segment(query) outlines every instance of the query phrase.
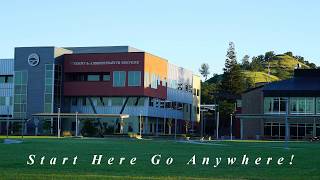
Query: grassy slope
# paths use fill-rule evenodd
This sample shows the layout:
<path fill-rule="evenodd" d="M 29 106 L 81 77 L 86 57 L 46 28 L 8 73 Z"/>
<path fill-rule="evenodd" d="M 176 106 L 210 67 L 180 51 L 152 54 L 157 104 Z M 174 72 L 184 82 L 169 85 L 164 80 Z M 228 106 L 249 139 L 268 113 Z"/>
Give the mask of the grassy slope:
<path fill-rule="evenodd" d="M 279 80 L 279 78 L 273 75 L 268 75 L 268 74 L 264 72 L 249 71 L 245 71 L 243 72 L 245 76 L 245 77 L 249 78 L 253 81 L 252 82 L 256 83 L 265 82 L 270 82 Z"/>
<path fill-rule="evenodd" d="M 271 60 L 270 63 L 270 67 L 273 68 L 277 66 L 278 65 L 278 61 L 280 61 L 280 67 L 286 70 L 291 71 L 296 67 L 298 63 L 301 65 L 301 68 L 308 68 L 310 67 L 306 65 L 302 63 L 301 63 L 296 59 L 290 56 L 286 55 L 280 55 L 276 56 L 277 58 L 277 60 Z"/>
<path fill-rule="evenodd" d="M 277 68 L 280 64 L 280 68 L 288 72 L 289 72 L 290 75 L 296 67 L 298 63 L 301 65 L 301 68 L 308 68 L 310 67 L 306 65 L 302 63 L 301 63 L 296 59 L 290 56 L 286 55 L 278 55 L 275 60 L 271 60 L 270 63 L 270 68 L 271 74 L 275 74 L 276 72 L 276 66 Z M 262 72 L 244 71 L 245 76 L 251 79 L 253 81 L 251 82 L 257 83 L 264 82 L 281 80 L 276 76 L 272 75 L 269 76 L 268 73 L 268 69 L 266 69 Z"/>
<path fill-rule="evenodd" d="M 219 145 L 206 145 L 188 144 L 171 141 L 126 140 L 122 139 L 92 139 L 88 140 L 84 139 L 25 139 L 23 144 L 12 144 L 10 145 L 0 144 L 0 178 L 5 179 L 108 179 L 190 179 L 194 178 L 215 179 L 286 179 L 290 180 L 301 179 L 320 179 L 320 168 L 319 164 L 320 160 L 319 152 L 320 144 L 302 143 L 293 142 L 289 144 L 291 148 L 290 150 L 283 150 L 281 142 L 216 142 Z M 258 166 L 251 164 L 246 166 L 242 166 L 238 164 L 233 166 L 227 166 L 225 162 L 219 167 L 215 168 L 211 165 L 200 165 L 201 161 L 195 166 L 188 166 L 184 164 L 194 155 L 214 158 L 219 157 L 241 157 L 244 153 L 251 158 L 261 156 L 263 165 Z M 77 166 L 67 165 L 64 166 L 60 165 L 53 166 L 45 165 L 27 166 L 26 161 L 29 154 L 43 155 L 60 157 L 69 156 L 70 158 L 76 155 L 79 157 Z M 94 166 L 90 165 L 91 159 L 93 154 L 102 154 L 109 157 L 112 156 L 117 157 L 124 156 L 128 158 L 136 156 L 138 160 L 136 166 L 122 165 L 107 166 L 105 162 L 100 166 Z M 173 156 L 175 160 L 173 166 L 166 166 L 162 164 L 158 166 L 154 166 L 150 165 L 150 157 L 156 153 L 161 153 L 163 157 Z M 288 163 L 279 167 L 275 165 L 265 165 L 266 158 L 270 156 L 274 158 L 278 158 L 282 156 L 288 158 L 291 154 L 295 154 L 294 165 L 289 166 Z"/>

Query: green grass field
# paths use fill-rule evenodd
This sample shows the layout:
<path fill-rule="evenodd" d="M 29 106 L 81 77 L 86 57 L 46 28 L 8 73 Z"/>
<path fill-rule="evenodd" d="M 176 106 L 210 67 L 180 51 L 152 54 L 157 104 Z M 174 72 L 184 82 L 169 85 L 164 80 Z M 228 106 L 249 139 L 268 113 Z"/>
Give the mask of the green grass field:
<path fill-rule="evenodd" d="M 64 138 L 60 139 L 50 138 L 30 138 L 24 139 L 22 144 L 2 144 L 3 138 L 0 141 L 0 179 L 94 179 L 209 179 L 284 179 L 291 180 L 312 179 L 316 180 L 320 179 L 320 143 L 298 142 L 290 142 L 288 150 L 283 148 L 283 142 L 245 141 L 218 141 L 208 142 L 204 144 L 195 144 L 172 141 L 156 140 L 110 139 L 70 139 Z M 58 157 L 57 165 L 51 166 L 45 161 L 46 165 L 39 165 L 40 161 L 40 156 L 53 157 Z M 111 157 L 115 157 L 115 163 L 120 160 L 117 158 L 123 157 L 127 158 L 122 165 L 107 165 L 107 159 Z M 101 165 L 91 165 L 92 158 L 94 154 L 100 154 L 104 155 Z M 63 157 L 73 158 L 74 156 L 78 156 L 77 164 L 72 166 L 72 161 L 61 166 L 61 162 Z M 150 159 L 155 154 L 162 154 L 160 165 L 152 165 Z M 27 161 L 30 154 L 36 154 L 36 165 L 27 165 Z M 196 165 L 185 165 L 194 154 L 198 157 Z M 226 157 L 237 157 L 235 165 L 227 165 Z M 249 158 L 249 165 L 241 165 L 242 157 L 245 153 Z M 223 159 L 218 167 L 215 168 L 213 162 L 218 156 Z M 169 166 L 165 165 L 166 157 L 173 157 L 173 164 Z M 210 157 L 209 165 L 202 165 L 202 157 Z M 133 157 L 137 157 L 136 165 L 130 165 L 128 159 Z M 277 165 L 277 160 L 281 157 L 285 157 L 283 165 Z M 262 158 L 260 165 L 255 165 L 254 160 L 258 157 Z M 266 165 L 267 157 L 274 157 L 270 165 Z M 293 164 L 289 165 L 291 154 L 294 154 Z"/>

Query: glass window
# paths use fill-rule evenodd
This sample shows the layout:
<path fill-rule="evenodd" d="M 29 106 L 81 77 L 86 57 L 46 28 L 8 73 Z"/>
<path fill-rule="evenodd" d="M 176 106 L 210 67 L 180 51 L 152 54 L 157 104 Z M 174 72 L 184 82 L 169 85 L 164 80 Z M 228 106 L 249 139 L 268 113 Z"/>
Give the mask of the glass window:
<path fill-rule="evenodd" d="M 45 94 L 45 102 L 48 103 L 52 102 L 52 94 Z"/>
<path fill-rule="evenodd" d="M 87 77 L 88 81 L 99 81 L 100 80 L 100 76 L 98 75 L 88 75 L 88 79 Z"/>
<path fill-rule="evenodd" d="M 141 86 L 141 72 L 139 71 L 129 71 L 128 74 L 128 86 Z"/>
<path fill-rule="evenodd" d="M 266 123 L 265 122 L 264 129 L 264 135 L 267 136 L 271 136 L 271 125 L 270 125 Z"/>
<path fill-rule="evenodd" d="M 285 113 L 286 111 L 286 98 L 274 97 L 265 97 L 264 100 L 264 113 Z"/>
<path fill-rule="evenodd" d="M 107 74 L 103 74 L 103 81 L 110 81 L 111 77 L 110 79 L 110 73 L 105 73 Z"/>
<path fill-rule="evenodd" d="M 314 98 L 310 97 L 294 97 L 290 98 L 290 112 L 293 114 L 313 114 L 314 112 Z"/>
<path fill-rule="evenodd" d="M 125 86 L 126 78 L 126 72 L 124 71 L 114 71 L 113 74 L 113 86 L 116 87 L 123 87 Z"/>
<path fill-rule="evenodd" d="M 21 74 L 23 72 L 16 71 L 15 74 L 15 84 L 18 85 L 22 83 L 22 79 Z"/>
<path fill-rule="evenodd" d="M 149 80 L 150 76 L 149 78 L 149 73 L 147 72 L 145 72 L 144 85 L 145 87 L 149 87 L 150 85 L 150 78 Z"/>
<path fill-rule="evenodd" d="M 12 83 L 13 81 L 13 76 L 7 76 L 6 82 L 8 83 Z"/>
<path fill-rule="evenodd" d="M 151 78 L 151 88 L 156 89 L 157 89 L 157 76 L 156 75 L 152 73 Z"/>
<path fill-rule="evenodd" d="M 112 105 L 113 106 L 122 106 L 123 104 L 123 100 L 125 100 L 121 97 L 113 97 L 112 99 L 111 97 Z"/>
<path fill-rule="evenodd" d="M 5 106 L 6 104 L 6 98 L 4 97 L 0 97 L 0 106 Z"/>
<path fill-rule="evenodd" d="M 73 106 L 77 106 L 77 97 L 73 97 L 72 99 L 71 97 L 71 103 Z"/>
<path fill-rule="evenodd" d="M 5 78 L 7 77 L 4 76 L 0 76 L 0 83 L 5 83 L 6 82 Z"/>
<path fill-rule="evenodd" d="M 52 112 L 52 104 L 50 103 L 45 103 L 45 107 L 44 108 L 45 112 Z"/>
<path fill-rule="evenodd" d="M 107 106 L 108 104 L 108 99 L 105 97 L 101 97 L 97 98 L 97 105 L 100 106 Z"/>

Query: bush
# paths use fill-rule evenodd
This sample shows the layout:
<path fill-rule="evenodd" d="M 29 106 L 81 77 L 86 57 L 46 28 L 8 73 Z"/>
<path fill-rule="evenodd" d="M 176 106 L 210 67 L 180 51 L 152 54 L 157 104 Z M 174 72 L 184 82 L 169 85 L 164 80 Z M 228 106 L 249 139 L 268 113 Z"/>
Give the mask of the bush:
<path fill-rule="evenodd" d="M 88 137 L 96 136 L 98 132 L 98 128 L 95 126 L 94 125 L 92 121 L 93 120 L 86 120 L 84 123 L 83 127 L 81 131 L 81 134 L 84 136 L 90 136 Z"/>

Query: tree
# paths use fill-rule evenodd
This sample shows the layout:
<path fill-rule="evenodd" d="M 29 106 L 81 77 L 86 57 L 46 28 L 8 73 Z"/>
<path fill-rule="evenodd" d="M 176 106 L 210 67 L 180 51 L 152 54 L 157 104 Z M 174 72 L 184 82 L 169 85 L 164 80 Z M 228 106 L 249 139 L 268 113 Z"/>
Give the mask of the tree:
<path fill-rule="evenodd" d="M 249 55 L 245 55 L 242 59 L 242 62 L 241 66 L 243 70 L 249 70 L 250 68 L 250 64 L 249 60 L 250 56 Z"/>
<path fill-rule="evenodd" d="M 264 56 L 264 60 L 265 62 L 269 62 L 271 60 L 275 57 L 275 55 L 274 51 L 270 51 L 266 52 Z"/>
<path fill-rule="evenodd" d="M 222 78 L 221 86 L 221 90 L 231 94 L 234 95 L 238 95 L 242 93 L 245 89 L 244 77 L 240 66 L 237 62 L 235 47 L 234 43 L 230 41 L 229 45 L 229 49 L 228 47 L 225 63 L 225 67 L 223 69 L 224 72 Z"/>
<path fill-rule="evenodd" d="M 203 63 L 200 68 L 199 71 L 201 75 L 205 78 L 206 81 L 207 79 L 207 78 L 210 73 L 209 69 L 209 65 L 207 63 Z"/>
<path fill-rule="evenodd" d="M 258 55 L 260 56 L 254 57 L 256 56 L 252 57 L 251 65 L 250 63 L 250 69 L 253 71 L 262 71 L 264 70 L 264 66 L 265 62 L 264 61 L 264 56 L 262 55 Z"/>
<path fill-rule="evenodd" d="M 291 57 L 293 57 L 293 53 L 289 51 L 283 54 L 290 56 Z"/>

